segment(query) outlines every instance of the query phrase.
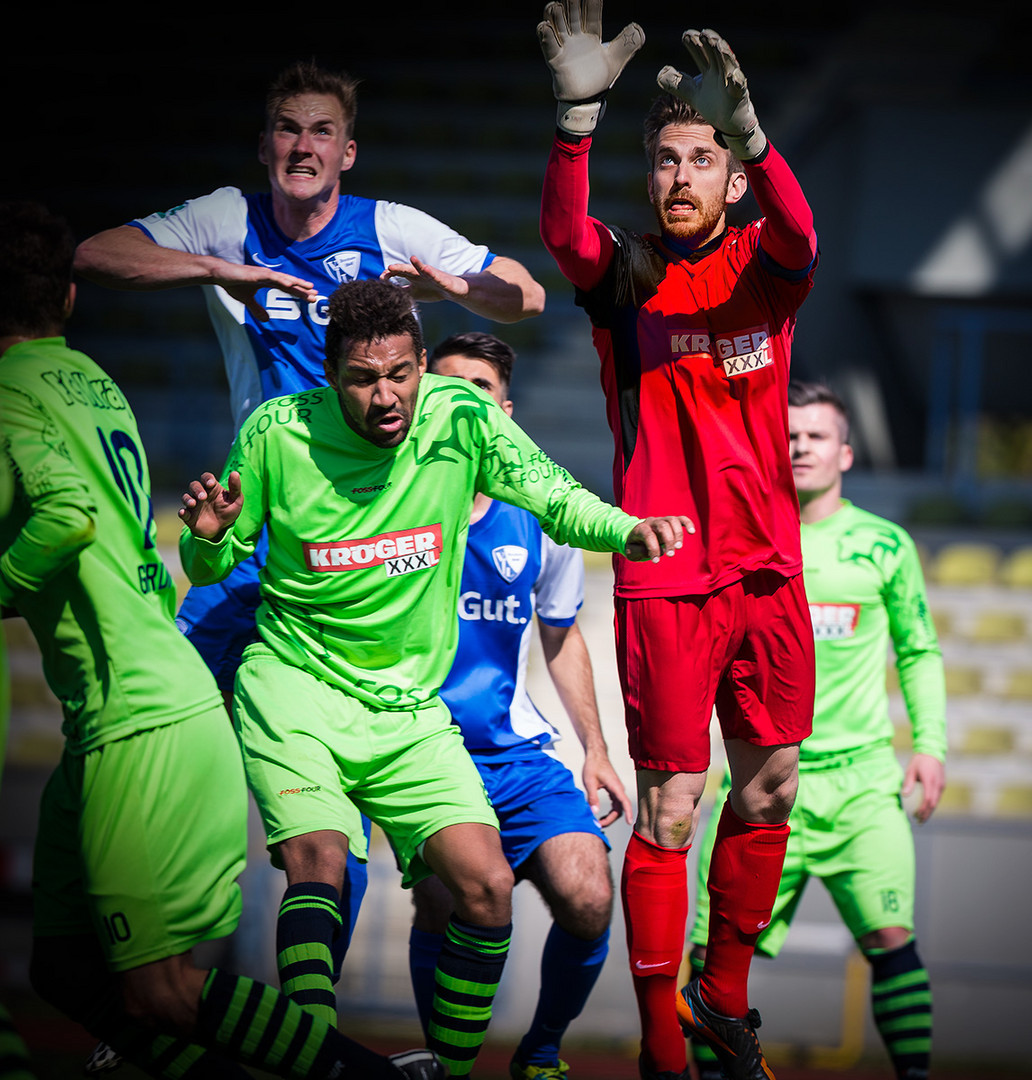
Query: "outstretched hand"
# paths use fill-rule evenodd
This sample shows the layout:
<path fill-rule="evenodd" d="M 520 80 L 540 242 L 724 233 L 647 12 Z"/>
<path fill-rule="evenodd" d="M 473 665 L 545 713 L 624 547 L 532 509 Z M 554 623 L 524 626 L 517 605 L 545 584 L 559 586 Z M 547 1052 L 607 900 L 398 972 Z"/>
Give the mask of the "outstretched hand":
<path fill-rule="evenodd" d="M 238 264 L 226 262 L 215 283 L 219 285 L 234 299 L 244 304 L 251 316 L 260 322 L 270 319 L 267 310 L 257 301 L 256 294 L 259 288 L 276 288 L 297 299 L 312 302 L 318 298 L 318 292 L 311 282 L 261 266 Z"/>
<path fill-rule="evenodd" d="M 553 93 L 559 104 L 557 120 L 560 127 L 571 134 L 585 136 L 592 132 L 603 111 L 603 99 L 629 61 L 644 43 L 645 35 L 639 24 L 630 23 L 610 42 L 602 42 L 602 0 L 553 0 L 544 8 L 544 18 L 537 26 L 537 35 L 543 55 L 552 75 Z"/>
<path fill-rule="evenodd" d="M 701 73 L 691 77 L 672 66 L 666 66 L 658 73 L 657 82 L 661 88 L 685 100 L 722 136 L 729 149 L 742 161 L 757 157 L 766 145 L 766 138 L 759 126 L 749 94 L 746 78 L 731 48 L 721 36 L 711 29 L 698 30 L 688 29 L 682 36 L 682 42 Z"/>
<path fill-rule="evenodd" d="M 658 562 L 662 555 L 672 556 L 682 545 L 684 532 L 695 533 L 695 525 L 689 518 L 683 515 L 646 518 L 633 528 L 626 541 L 624 554 L 630 561 L 649 561 Z"/>
<path fill-rule="evenodd" d="M 380 275 L 381 280 L 402 279 L 404 283 L 401 287 L 410 289 L 412 299 L 418 302 L 428 302 L 448 300 L 460 303 L 469 295 L 469 285 L 465 278 L 452 274 L 430 265 L 413 256 L 408 264 L 390 264 Z"/>
<path fill-rule="evenodd" d="M 629 825 L 633 822 L 632 813 L 634 808 L 622 782 L 605 751 L 601 750 L 595 753 L 586 753 L 582 774 L 582 781 L 587 801 L 601 828 L 605 828 L 623 816 Z M 611 804 L 610 809 L 603 813 L 600 807 L 599 790 L 605 790 L 609 795 Z"/>
<path fill-rule="evenodd" d="M 227 478 L 228 486 L 224 488 L 212 473 L 204 472 L 199 480 L 191 481 L 186 492 L 180 497 L 183 504 L 177 514 L 194 536 L 208 540 L 217 541 L 236 520 L 243 506 L 243 496 L 239 473 L 233 470 Z"/>

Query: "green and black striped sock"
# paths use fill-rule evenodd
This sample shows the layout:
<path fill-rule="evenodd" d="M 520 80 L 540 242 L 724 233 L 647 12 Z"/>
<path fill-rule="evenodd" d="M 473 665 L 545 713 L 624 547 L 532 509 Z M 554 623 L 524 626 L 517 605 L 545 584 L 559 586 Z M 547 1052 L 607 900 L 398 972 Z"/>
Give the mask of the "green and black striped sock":
<path fill-rule="evenodd" d="M 503 971 L 511 937 L 511 923 L 497 927 L 481 927 L 464 922 L 452 914 L 438 960 L 434 996 L 428 1031 L 428 1045 L 448 1068 L 452 1076 L 466 1076 L 471 1071 L 486 1034 L 491 1015 L 492 1003 Z"/>
<path fill-rule="evenodd" d="M 0 1007 L 0 1076 L 5 1080 L 35 1080 L 36 1075 L 31 1068 L 27 1049 L 16 1029 L 10 1016 L 4 1008 Z"/>
<path fill-rule="evenodd" d="M 300 1005 L 330 1025 L 336 1026 L 337 1006 L 333 982 L 332 944 L 342 926 L 338 891 L 332 886 L 319 882 L 306 882 L 289 886 L 285 891 L 279 910 L 276 933 L 277 963 L 283 992 Z"/>
<path fill-rule="evenodd" d="M 333 1027 L 321 1021 L 273 987 L 213 968 L 206 979 L 198 1012 L 198 1040 L 218 1048 L 230 1058 L 292 1080 L 343 1077 L 353 1070 L 365 1080 L 398 1080 L 398 1070 L 389 1060 L 341 1034 Z"/>
<path fill-rule="evenodd" d="M 899 1080 L 924 1080 L 929 1074 L 932 1031 L 932 996 L 927 972 L 918 955 L 915 942 L 912 938 L 906 945 L 890 950 L 872 950 L 865 953 L 872 968 L 871 994 L 875 1024 L 887 1048 Z"/>

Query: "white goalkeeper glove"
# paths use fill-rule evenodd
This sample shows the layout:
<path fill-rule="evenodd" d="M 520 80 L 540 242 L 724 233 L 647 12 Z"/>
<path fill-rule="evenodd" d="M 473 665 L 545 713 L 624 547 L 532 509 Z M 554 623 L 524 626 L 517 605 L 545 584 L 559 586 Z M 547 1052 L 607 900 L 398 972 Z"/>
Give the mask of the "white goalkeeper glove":
<path fill-rule="evenodd" d="M 718 139 L 742 161 L 754 159 L 762 153 L 768 141 L 759 125 L 748 91 L 746 79 L 731 48 L 715 31 L 689 29 L 682 36 L 682 41 L 701 73 L 693 78 L 671 66 L 664 67 L 657 76 L 659 87 L 687 101 L 717 131 Z"/>
<path fill-rule="evenodd" d="M 578 137 L 590 135 L 604 110 L 604 97 L 631 58 L 643 45 L 646 36 L 639 25 L 630 22 L 611 42 L 602 43 L 602 0 L 556 0 L 545 5 L 543 21 L 537 25 L 537 34 L 544 58 L 552 74 L 553 90 L 558 103 L 557 124 L 561 130 Z"/>

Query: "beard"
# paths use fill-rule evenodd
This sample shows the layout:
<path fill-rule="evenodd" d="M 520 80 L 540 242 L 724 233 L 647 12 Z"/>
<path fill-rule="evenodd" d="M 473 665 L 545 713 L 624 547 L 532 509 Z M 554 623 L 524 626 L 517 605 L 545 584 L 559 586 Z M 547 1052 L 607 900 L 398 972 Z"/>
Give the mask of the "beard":
<path fill-rule="evenodd" d="M 722 221 L 725 211 L 725 204 L 723 200 L 701 201 L 682 191 L 672 193 L 663 200 L 653 199 L 653 206 L 661 231 L 675 239 L 681 241 L 704 243 L 723 227 Z M 670 208 L 677 202 L 690 202 L 695 208 L 695 212 L 686 218 L 672 213 Z"/>

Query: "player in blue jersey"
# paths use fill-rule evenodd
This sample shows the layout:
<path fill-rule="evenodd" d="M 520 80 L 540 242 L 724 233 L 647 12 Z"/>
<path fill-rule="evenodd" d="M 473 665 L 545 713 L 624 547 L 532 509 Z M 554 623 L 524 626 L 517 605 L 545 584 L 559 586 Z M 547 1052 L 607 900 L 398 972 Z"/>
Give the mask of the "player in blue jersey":
<path fill-rule="evenodd" d="M 404 282 L 420 302 L 448 299 L 483 317 L 509 323 L 541 312 L 545 293 L 520 263 L 472 243 L 442 223 L 412 207 L 341 193 L 341 176 L 355 164 L 356 80 L 299 62 L 280 74 L 267 92 L 265 127 L 259 139 L 259 158 L 268 168 L 270 192 L 251 195 L 229 186 L 171 209 L 100 233 L 79 245 L 75 272 L 97 283 L 123 289 L 159 289 L 189 285 L 203 285 L 211 319 L 223 353 L 236 427 L 263 400 L 325 384 L 323 344 L 329 296 L 340 283 L 357 278 L 389 277 Z M 206 659 L 224 692 L 231 692 L 240 653 L 251 637 L 258 597 L 257 565 L 247 562 L 223 584 L 191 590 L 179 614 L 180 625 Z"/>
<path fill-rule="evenodd" d="M 554 920 L 543 951 L 541 988 L 535 1015 L 509 1066 L 513 1080 L 560 1078 L 568 1068 L 559 1058 L 560 1042 L 568 1025 L 581 1012 L 607 956 L 613 889 L 603 827 L 623 814 L 630 823 L 631 803 L 610 761 L 599 723 L 590 659 L 576 619 L 583 597 L 584 568 L 580 551 L 552 542 L 528 512 L 478 494 L 473 502 L 459 601 L 459 644 L 455 662 L 441 692 L 484 781 L 499 820 L 505 854 L 518 880 L 532 880 L 549 906 Z M 507 344 L 486 333 L 470 333 L 450 337 L 437 347 L 428 363 L 431 372 L 463 378 L 483 388 L 511 415 L 509 388 L 514 352 Z M 410 943 L 410 970 L 421 1021 L 427 1028 L 434 991 L 434 971 L 451 910 L 451 896 L 435 876 L 413 888 L 415 911 Z M 536 710 L 524 684 L 535 613 L 548 671 L 585 751 L 582 793 L 569 770 L 549 751 L 559 732 Z M 608 792 L 613 806 L 596 820 L 600 788 Z"/>
<path fill-rule="evenodd" d="M 341 176 L 355 165 L 356 79 L 298 62 L 276 77 L 267 94 L 265 126 L 259 141 L 259 158 L 268 168 L 270 192 L 249 195 L 229 186 L 176 207 L 100 233 L 82 243 L 76 252 L 75 272 L 95 282 L 115 288 L 145 290 L 201 285 L 224 359 L 236 427 L 263 400 L 325 384 L 323 343 L 329 296 L 341 282 L 387 276 L 408 286 L 419 302 L 450 300 L 481 316 L 508 323 L 540 313 L 545 292 L 517 260 L 494 254 L 413 207 L 342 193 Z M 255 633 L 259 569 L 266 555 L 263 542 L 254 555 L 219 584 L 191 588 L 178 612 L 177 623 L 205 659 L 225 697 L 230 697 L 241 653 Z M 350 908 L 345 898 L 340 948 L 346 947 L 365 885 L 365 865 L 349 859 Z"/>

